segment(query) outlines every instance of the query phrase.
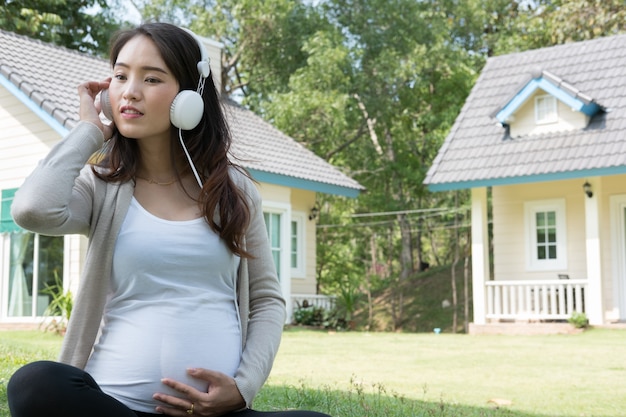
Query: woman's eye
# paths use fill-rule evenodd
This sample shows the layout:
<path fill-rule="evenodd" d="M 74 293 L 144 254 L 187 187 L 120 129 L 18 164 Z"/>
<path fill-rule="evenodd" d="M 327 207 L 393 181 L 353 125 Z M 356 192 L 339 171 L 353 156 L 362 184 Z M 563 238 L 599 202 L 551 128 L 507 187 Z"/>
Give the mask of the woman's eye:
<path fill-rule="evenodd" d="M 120 80 L 124 80 L 126 79 L 125 75 L 121 74 L 115 74 L 114 77 L 115 79 Z"/>
<path fill-rule="evenodd" d="M 146 81 L 148 83 L 155 84 L 160 82 L 160 80 L 156 78 L 147 78 Z"/>

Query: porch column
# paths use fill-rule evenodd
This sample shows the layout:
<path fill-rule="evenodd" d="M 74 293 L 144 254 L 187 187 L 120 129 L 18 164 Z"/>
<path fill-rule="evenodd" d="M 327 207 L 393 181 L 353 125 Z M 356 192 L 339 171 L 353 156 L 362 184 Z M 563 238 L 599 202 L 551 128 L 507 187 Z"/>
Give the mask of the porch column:
<path fill-rule="evenodd" d="M 473 188 L 471 191 L 472 204 L 471 209 L 471 239 L 472 261 L 472 280 L 473 302 L 473 323 L 481 325 L 486 323 L 485 281 L 489 280 L 490 273 L 489 266 L 489 250 L 487 204 L 487 188 Z"/>
<path fill-rule="evenodd" d="M 600 184 L 599 180 L 592 179 L 591 183 L 593 192 L 593 197 L 584 196 L 585 200 L 585 220 L 586 242 L 586 254 L 587 276 L 588 283 L 585 298 L 585 306 L 590 325 L 601 325 L 604 321 L 603 316 L 604 308 L 603 304 L 602 287 L 601 257 L 600 244 L 599 207 Z"/>

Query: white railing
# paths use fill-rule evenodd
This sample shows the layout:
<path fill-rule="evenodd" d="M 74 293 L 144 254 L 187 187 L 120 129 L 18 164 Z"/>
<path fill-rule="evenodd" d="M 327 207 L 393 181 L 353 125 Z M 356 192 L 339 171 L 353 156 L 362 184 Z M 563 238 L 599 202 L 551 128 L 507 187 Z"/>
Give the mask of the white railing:
<path fill-rule="evenodd" d="M 320 307 L 326 310 L 332 310 L 335 306 L 335 297 L 333 296 L 322 295 L 306 294 L 292 294 L 291 298 L 293 309 L 296 310 L 301 307 L 312 306 Z"/>
<path fill-rule="evenodd" d="M 487 312 L 486 319 L 511 320 L 568 320 L 574 311 L 585 313 L 585 290 L 587 286 L 587 280 L 581 279 L 559 279 L 555 280 L 515 281 L 489 281 L 485 282 L 486 290 Z"/>

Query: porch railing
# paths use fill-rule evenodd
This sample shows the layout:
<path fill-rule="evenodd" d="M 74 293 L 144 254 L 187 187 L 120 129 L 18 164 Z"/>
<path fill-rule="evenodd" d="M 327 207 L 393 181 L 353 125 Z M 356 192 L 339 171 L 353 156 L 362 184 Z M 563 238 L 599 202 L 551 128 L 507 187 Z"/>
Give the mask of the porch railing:
<path fill-rule="evenodd" d="M 555 280 L 515 281 L 489 281 L 485 282 L 486 290 L 486 299 L 487 319 L 504 320 L 568 320 L 574 311 L 585 313 L 585 291 L 587 287 L 587 280 L 559 279 Z"/>
<path fill-rule="evenodd" d="M 291 294 L 292 307 L 295 310 L 301 307 L 310 306 L 320 307 L 326 310 L 332 310 L 335 305 L 335 297 L 331 296 L 324 295 L 300 294 Z"/>

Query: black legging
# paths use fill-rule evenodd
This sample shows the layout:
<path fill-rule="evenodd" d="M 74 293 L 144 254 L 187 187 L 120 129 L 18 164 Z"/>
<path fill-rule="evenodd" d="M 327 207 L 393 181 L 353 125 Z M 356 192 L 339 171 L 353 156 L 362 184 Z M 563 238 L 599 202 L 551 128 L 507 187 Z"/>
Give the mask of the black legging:
<path fill-rule="evenodd" d="M 40 361 L 26 365 L 18 370 L 10 379 L 7 388 L 7 393 L 10 412 L 12 417 L 146 417 L 160 415 L 133 411 L 119 401 L 103 392 L 95 381 L 89 374 L 78 368 L 52 361 Z M 288 411 L 266 412 L 251 410 L 229 413 L 226 417 L 330 417 L 325 414 L 309 411 Z"/>

